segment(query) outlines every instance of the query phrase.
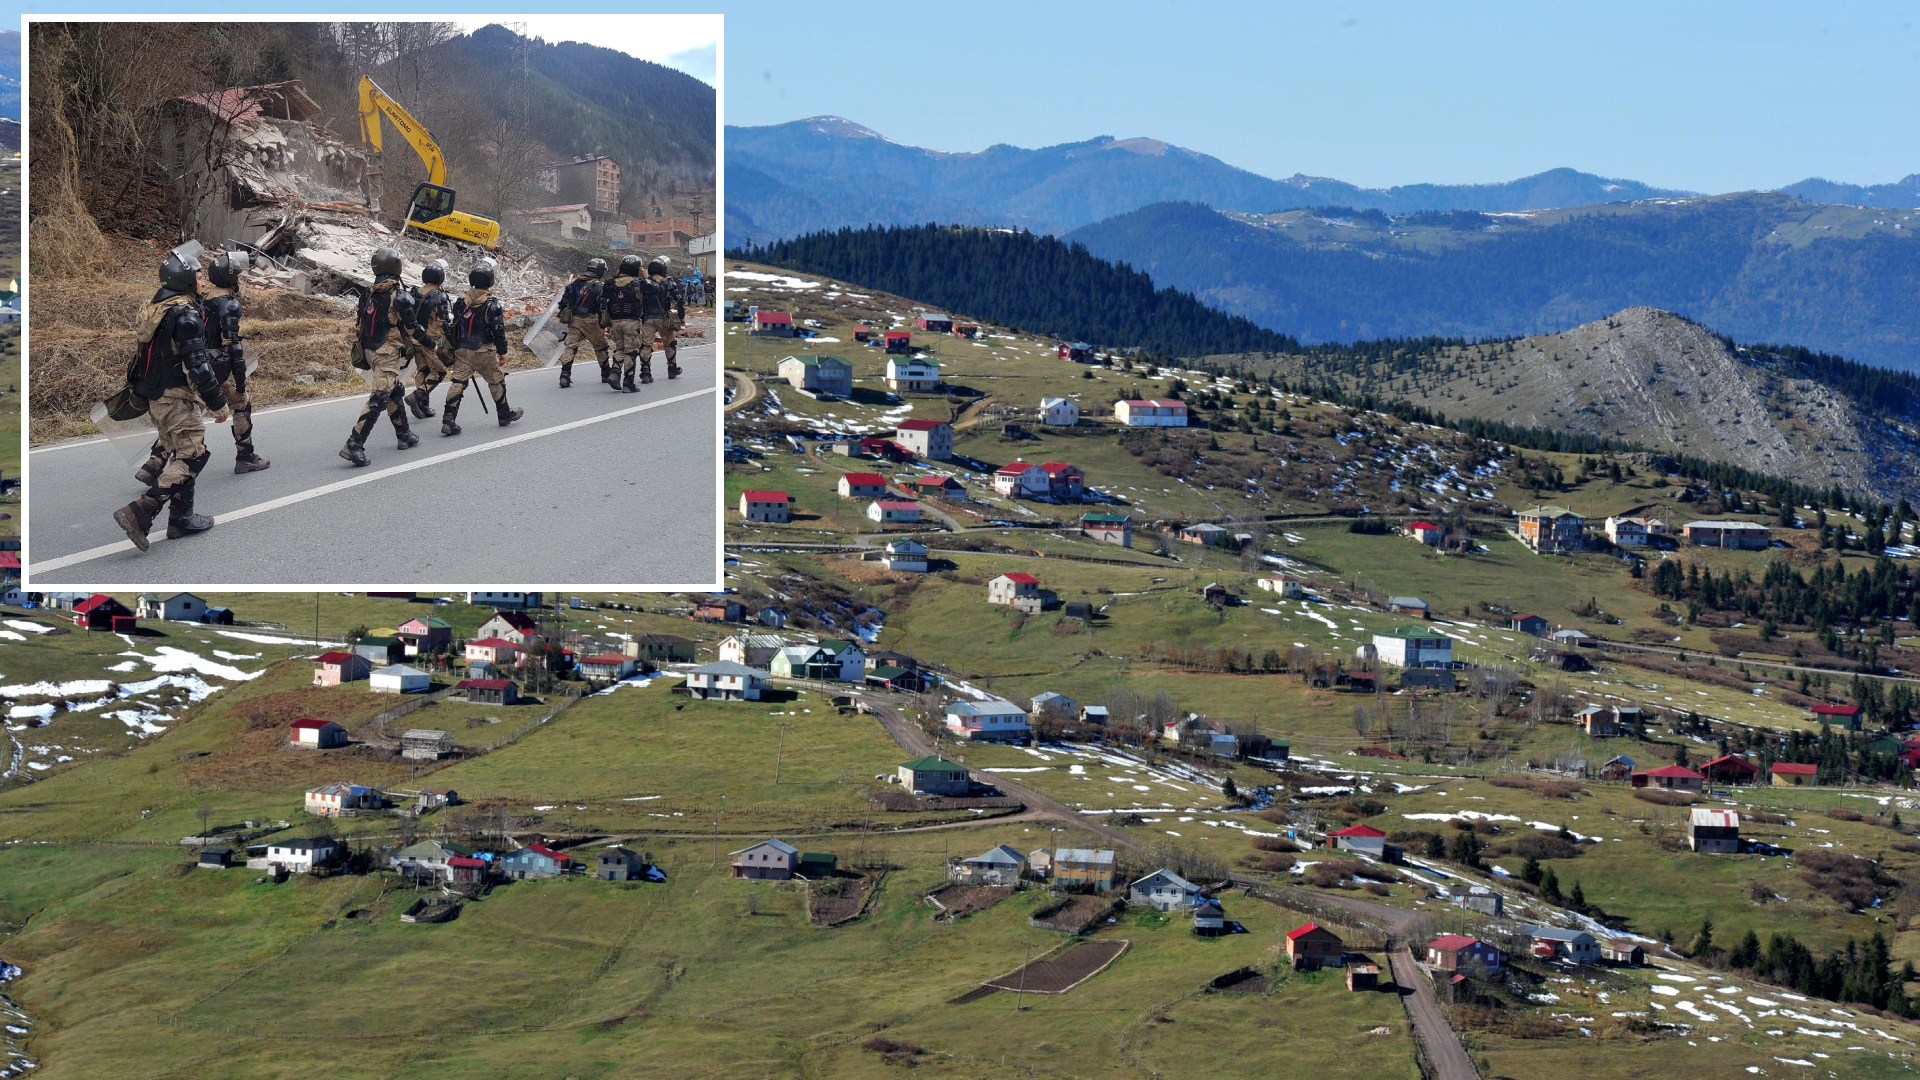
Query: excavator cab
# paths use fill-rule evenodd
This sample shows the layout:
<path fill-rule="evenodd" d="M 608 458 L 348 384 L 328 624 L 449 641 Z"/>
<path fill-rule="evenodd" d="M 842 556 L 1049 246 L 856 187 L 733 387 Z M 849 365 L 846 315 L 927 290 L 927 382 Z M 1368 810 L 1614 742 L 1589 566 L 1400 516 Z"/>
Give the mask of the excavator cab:
<path fill-rule="evenodd" d="M 410 217 L 413 221 L 423 223 L 451 215 L 454 209 L 457 194 L 451 188 L 422 181 L 415 189 Z"/>

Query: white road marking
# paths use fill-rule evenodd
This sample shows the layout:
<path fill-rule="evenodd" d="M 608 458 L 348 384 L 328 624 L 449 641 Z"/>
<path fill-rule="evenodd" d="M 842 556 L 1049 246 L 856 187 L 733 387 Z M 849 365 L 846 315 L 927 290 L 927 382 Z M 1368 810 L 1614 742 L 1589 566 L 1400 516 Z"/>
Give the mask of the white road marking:
<path fill-rule="evenodd" d="M 250 506 L 216 515 L 216 522 L 228 523 L 379 480 L 397 474 L 587 426 L 718 392 L 719 386 L 703 389 L 547 428 L 529 431 L 487 443 L 469 446 L 430 457 L 420 458 L 371 472 L 360 473 L 345 479 Z M 29 573 L 48 573 L 124 551 L 134 550 L 134 544 L 128 539 L 59 557 L 31 563 Z M 166 543 L 163 517 L 157 517 L 150 544 Z"/>

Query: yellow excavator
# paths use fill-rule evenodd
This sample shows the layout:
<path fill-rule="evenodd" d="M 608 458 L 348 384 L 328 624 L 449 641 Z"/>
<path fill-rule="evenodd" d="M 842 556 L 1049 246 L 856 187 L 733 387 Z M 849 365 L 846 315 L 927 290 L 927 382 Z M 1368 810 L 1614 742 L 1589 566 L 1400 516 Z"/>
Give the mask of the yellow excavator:
<path fill-rule="evenodd" d="M 426 129 L 367 76 L 363 75 L 359 82 L 359 117 L 363 142 L 377 154 L 382 151 L 382 112 L 427 166 L 427 180 L 416 186 L 408 211 L 408 226 L 414 226 L 449 239 L 476 244 L 491 250 L 499 249 L 500 227 L 497 221 L 455 210 L 456 191 L 445 184 L 445 156 Z"/>

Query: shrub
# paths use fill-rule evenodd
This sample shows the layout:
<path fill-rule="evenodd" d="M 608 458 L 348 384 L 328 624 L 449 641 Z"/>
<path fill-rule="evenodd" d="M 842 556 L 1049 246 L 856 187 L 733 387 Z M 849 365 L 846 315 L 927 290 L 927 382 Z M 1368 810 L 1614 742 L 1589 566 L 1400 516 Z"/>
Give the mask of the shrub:
<path fill-rule="evenodd" d="M 1573 800 L 1582 793 L 1582 786 L 1577 782 L 1569 780 L 1523 777 L 1499 776 L 1488 779 L 1488 784 L 1498 787 L 1529 790 L 1544 797 Z"/>
<path fill-rule="evenodd" d="M 1920 854 L 1920 844 L 1912 841 L 1894 841 L 1890 845 L 1894 850 L 1910 854 Z"/>
<path fill-rule="evenodd" d="M 1268 872 L 1278 873 L 1290 871 L 1297 861 L 1294 855 L 1282 853 L 1271 853 L 1262 856 L 1258 861 L 1259 868 Z"/>
<path fill-rule="evenodd" d="M 1386 884 L 1378 882 L 1371 882 L 1365 886 L 1365 890 L 1370 894 L 1381 897 L 1387 897 L 1391 895 L 1391 891 Z"/>
<path fill-rule="evenodd" d="M 1743 818 L 1749 822 L 1766 824 L 1785 825 L 1789 820 L 1785 815 L 1769 812 L 1753 810 L 1742 811 Z"/>
<path fill-rule="evenodd" d="M 1518 837 L 1512 844 L 1514 853 L 1523 857 L 1538 859 L 1568 859 L 1578 857 L 1581 853 L 1579 845 L 1552 833 L 1538 833 L 1534 835 Z"/>
<path fill-rule="evenodd" d="M 1282 837 L 1254 837 L 1251 845 L 1257 850 L 1265 852 L 1291 852 L 1299 850 L 1292 841 Z"/>
<path fill-rule="evenodd" d="M 1826 811 L 1826 816 L 1835 820 L 1854 822 L 1863 821 L 1863 815 L 1855 811 L 1837 808 Z"/>
<path fill-rule="evenodd" d="M 1698 801 L 1698 796 L 1689 793 L 1650 788 L 1635 788 L 1632 793 L 1634 798 L 1660 805 L 1671 806 L 1688 806 Z"/>

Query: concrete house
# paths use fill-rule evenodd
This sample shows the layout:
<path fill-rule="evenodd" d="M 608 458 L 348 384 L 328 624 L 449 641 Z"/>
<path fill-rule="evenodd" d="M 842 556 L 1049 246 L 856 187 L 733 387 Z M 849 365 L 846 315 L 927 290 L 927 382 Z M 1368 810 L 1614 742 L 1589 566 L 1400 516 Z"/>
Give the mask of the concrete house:
<path fill-rule="evenodd" d="M 1077 404 L 1068 398 L 1058 397 L 1045 397 L 1041 400 L 1038 412 L 1039 422 L 1044 426 L 1076 426 L 1080 418 L 1080 410 Z"/>
<path fill-rule="evenodd" d="M 1438 546 L 1444 538 L 1445 532 L 1443 527 L 1434 523 L 1422 520 L 1417 520 L 1407 524 L 1403 529 L 1404 534 L 1423 544 L 1430 546 Z"/>
<path fill-rule="evenodd" d="M 949 880 L 970 884 L 989 886 L 1009 886 L 1017 884 L 1027 860 L 1024 854 L 1005 844 L 1000 844 L 979 855 L 959 859 L 949 870 Z"/>
<path fill-rule="evenodd" d="M 1285 949 L 1290 965 L 1297 970 L 1317 970 L 1323 967 L 1340 965 L 1345 955 L 1344 941 L 1337 935 L 1314 922 L 1308 922 L 1288 932 L 1285 936 Z"/>
<path fill-rule="evenodd" d="M 1129 903 L 1144 905 L 1163 912 L 1192 908 L 1202 900 L 1201 888 L 1168 869 L 1161 869 L 1132 883 L 1129 890 Z"/>
<path fill-rule="evenodd" d="M 798 870 L 800 853 L 797 848 L 777 839 L 771 839 L 731 853 L 731 877 L 771 880 L 791 880 Z"/>
<path fill-rule="evenodd" d="M 1132 533 L 1130 520 L 1126 515 L 1102 513 L 1085 513 L 1081 519 L 1081 534 L 1087 537 L 1126 548 L 1131 548 Z"/>
<path fill-rule="evenodd" d="M 925 573 L 928 569 L 928 551 L 925 544 L 910 538 L 902 537 L 888 541 L 883 550 L 883 563 L 890 572 Z"/>
<path fill-rule="evenodd" d="M 353 651 L 367 660 L 377 668 L 398 662 L 406 656 L 405 643 L 396 637 L 370 635 L 359 639 L 353 646 Z"/>
<path fill-rule="evenodd" d="M 820 395 L 845 398 L 851 395 L 853 377 L 851 365 L 842 358 L 830 356 L 790 356 L 780 361 L 778 368 L 779 376 L 787 381 L 794 388 Z"/>
<path fill-rule="evenodd" d="M 1698 794 L 1703 790 L 1704 779 L 1699 773 L 1680 765 L 1668 765 L 1661 768 L 1634 772 L 1631 777 L 1631 786 Z"/>
<path fill-rule="evenodd" d="M 581 658 L 577 662 L 578 670 L 587 681 L 599 684 L 608 684 L 632 677 L 638 671 L 638 658 L 628 656 L 623 653 L 604 653 Z"/>
<path fill-rule="evenodd" d="M 1303 585 L 1298 579 L 1282 575 L 1266 575 L 1257 579 L 1256 584 L 1261 589 L 1275 594 L 1282 599 L 1305 599 L 1306 591 Z"/>
<path fill-rule="evenodd" d="M 440 652 L 450 647 L 452 639 L 452 628 L 450 623 L 437 617 L 416 617 L 401 623 L 394 636 L 402 641 L 405 655 L 411 657 Z"/>
<path fill-rule="evenodd" d="M 1564 507 L 1546 505 L 1520 512 L 1517 516 L 1518 534 L 1521 541 L 1537 552 L 1550 553 L 1582 550 L 1585 546 L 1586 519 Z"/>
<path fill-rule="evenodd" d="M 1177 400 L 1142 399 L 1138 400 L 1122 400 L 1114 405 L 1114 417 L 1124 425 L 1132 427 L 1186 427 L 1188 423 L 1188 411 L 1185 403 Z"/>
<path fill-rule="evenodd" d="M 992 482 L 995 491 L 1010 498 L 1030 498 L 1048 494 L 1050 483 L 1048 475 L 1040 465 L 1016 460 L 996 470 Z"/>
<path fill-rule="evenodd" d="M 1620 547 L 1635 547 L 1648 545 L 1653 537 L 1664 533 L 1664 523 L 1644 516 L 1610 516 L 1603 522 L 1603 531 L 1610 541 Z"/>
<path fill-rule="evenodd" d="M 431 687 L 431 679 L 427 672 L 405 665 L 396 665 L 373 671 L 369 677 L 369 688 L 372 692 L 402 694 L 427 692 Z"/>
<path fill-rule="evenodd" d="M 949 731 L 959 737 L 977 741 L 1024 741 L 1030 737 L 1031 731 L 1027 715 L 1014 704 L 998 697 L 981 700 L 948 704 L 945 711 L 945 723 Z"/>
<path fill-rule="evenodd" d="M 622 649 L 624 655 L 654 664 L 667 663 L 690 662 L 695 659 L 697 643 L 691 639 L 676 635 L 662 634 L 643 634 L 627 640 Z"/>
<path fill-rule="evenodd" d="M 1598 964 L 1600 957 L 1598 941 L 1590 934 L 1583 931 L 1533 925 L 1522 925 L 1516 935 L 1529 942 L 1535 955 L 1547 959 L 1557 959 L 1580 965 Z"/>
<path fill-rule="evenodd" d="M 1451 668 L 1453 664 L 1452 639 L 1444 635 L 1427 631 L 1415 625 L 1407 625 L 1373 635 L 1373 643 L 1381 663 L 1403 668 Z"/>
<path fill-rule="evenodd" d="M 1329 832 L 1327 847 L 1367 855 L 1387 861 L 1386 833 L 1363 824 L 1355 825 Z"/>
<path fill-rule="evenodd" d="M 571 872 L 575 864 L 572 857 L 542 844 L 537 843 L 523 847 L 500 858 L 497 862 L 502 875 L 511 880 L 519 880 L 558 877 Z"/>
<path fill-rule="evenodd" d="M 623 846 L 616 845 L 603 850 L 596 860 L 594 875 L 598 880 L 625 882 L 632 881 L 664 880 L 664 876 L 655 871 L 643 856 Z"/>
<path fill-rule="evenodd" d="M 1046 475 L 1047 483 L 1046 494 L 1051 498 L 1061 501 L 1078 501 L 1083 498 L 1085 490 L 1085 473 L 1072 463 L 1058 462 L 1045 462 L 1039 467 Z"/>
<path fill-rule="evenodd" d="M 900 524 L 914 524 L 920 521 L 920 508 L 918 503 L 909 500 L 889 499 L 878 499 L 868 504 L 866 515 L 870 520 L 883 525 Z"/>
<path fill-rule="evenodd" d="M 790 337 L 796 336 L 796 330 L 791 313 L 756 310 L 751 313 L 749 334 L 757 336 Z"/>
<path fill-rule="evenodd" d="M 1421 598 L 1410 596 L 1389 596 L 1387 603 L 1387 609 L 1392 613 L 1409 615 L 1421 618 L 1426 618 L 1430 616 L 1430 609 L 1428 603 Z"/>
<path fill-rule="evenodd" d="M 747 490 L 742 492 L 739 505 L 739 512 L 747 521 L 774 523 L 789 523 L 792 499 L 785 491 L 769 490 Z"/>
<path fill-rule="evenodd" d="M 466 599 L 468 604 L 476 606 L 488 606 L 500 611 L 536 608 L 542 606 L 543 594 L 539 592 L 495 591 L 467 592 Z"/>
<path fill-rule="evenodd" d="M 372 788 L 345 782 L 335 782 L 306 790 L 304 808 L 306 812 L 314 816 L 335 817 L 350 816 L 364 809 L 378 809 L 383 801 L 379 793 Z"/>
<path fill-rule="evenodd" d="M 197 623 L 202 621 L 208 607 L 203 599 L 192 593 L 179 593 L 163 598 L 153 593 L 145 593 L 138 598 L 137 607 L 138 617 L 168 621 Z"/>
<path fill-rule="evenodd" d="M 719 659 L 762 669 L 768 669 L 775 655 L 788 643 L 777 635 L 748 633 L 728 637 L 719 644 L 717 654 Z"/>
<path fill-rule="evenodd" d="M 1061 694 L 1049 691 L 1034 696 L 1030 702 L 1032 715 L 1052 715 L 1064 720 L 1075 718 L 1077 705 L 1074 699 Z"/>
<path fill-rule="evenodd" d="M 929 460 L 946 461 L 952 458 L 953 429 L 949 423 L 928 419 L 906 419 L 896 426 L 895 441 L 905 446 L 921 457 Z"/>
<path fill-rule="evenodd" d="M 1765 550 L 1771 542 L 1770 530 L 1766 526 L 1750 522 L 1727 520 L 1704 520 L 1687 523 L 1683 528 L 1684 539 L 1698 546 L 1745 550 Z"/>
<path fill-rule="evenodd" d="M 722 660 L 692 669 L 687 673 L 686 690 L 690 696 L 704 700 L 760 701 L 770 686 L 772 677 L 770 673 L 730 661 Z"/>
<path fill-rule="evenodd" d="M 512 642 L 500 637 L 487 637 L 468 642 L 464 650 L 464 657 L 469 664 L 482 663 L 490 665 L 496 668 L 510 666 L 518 662 L 520 648 Z"/>
<path fill-rule="evenodd" d="M 886 491 L 886 480 L 881 474 L 868 472 L 844 473 L 838 484 L 839 497 L 850 499 L 859 498 L 868 499 L 885 497 Z"/>
<path fill-rule="evenodd" d="M 888 357 L 885 370 L 885 383 L 888 389 L 898 392 L 932 392 L 939 389 L 941 381 L 940 366 L 937 361 L 925 357 L 915 358 Z"/>
<path fill-rule="evenodd" d="M 1189 543 L 1204 546 L 1211 546 L 1223 543 L 1229 537 L 1229 530 L 1216 524 L 1203 522 L 1181 528 L 1177 534 L 1179 540 Z"/>
<path fill-rule="evenodd" d="M 452 880 L 451 864 L 454 859 L 473 859 L 474 849 L 456 843 L 435 839 L 423 839 L 402 848 L 390 855 L 388 861 L 389 868 L 404 875 L 412 873 L 424 876 Z"/>
<path fill-rule="evenodd" d="M 1740 849 L 1740 820 L 1738 812 L 1732 809 L 1695 807 L 1690 812 L 1688 831 L 1689 848 L 1697 852 L 1723 854 L 1738 854 Z"/>
<path fill-rule="evenodd" d="M 503 639 L 524 650 L 539 639 L 540 635 L 537 623 L 522 611 L 503 611 L 497 613 L 479 626 L 474 636 L 481 639 L 490 638 Z"/>
<path fill-rule="evenodd" d="M 316 658 L 313 686 L 336 686 L 348 682 L 364 680 L 370 675 L 371 666 L 365 658 L 350 652 L 336 650 L 323 653 Z"/>
<path fill-rule="evenodd" d="M 1038 600 L 1040 582 L 1038 578 L 1023 572 L 1015 572 L 999 575 L 988 582 L 988 603 L 1016 606 L 1024 599 Z"/>
<path fill-rule="evenodd" d="M 322 837 L 277 840 L 269 844 L 266 860 L 269 868 L 283 870 L 289 873 L 307 873 L 331 860 L 342 847 L 333 839 Z"/>
<path fill-rule="evenodd" d="M 1052 853 L 1049 872 L 1057 885 L 1066 888 L 1106 892 L 1114 887 L 1115 851 L 1104 849 L 1059 848 Z"/>
<path fill-rule="evenodd" d="M 347 730 L 338 723 L 311 718 L 304 718 L 291 723 L 289 733 L 289 743 L 294 746 L 309 749 L 328 749 L 347 746 L 349 741 Z"/>
<path fill-rule="evenodd" d="M 937 756 L 925 756 L 902 763 L 898 768 L 898 777 L 904 789 L 914 794 L 953 796 L 964 796 L 971 791 L 970 773 L 965 766 Z"/>
<path fill-rule="evenodd" d="M 937 312 L 923 312 L 915 319 L 914 328 L 934 333 L 946 334 L 951 332 L 953 328 L 953 321 L 949 315 Z"/>
<path fill-rule="evenodd" d="M 507 679 L 480 679 L 464 679 L 455 685 L 454 689 L 461 692 L 469 703 L 507 706 L 519 704 L 520 700 L 516 683 Z"/>

